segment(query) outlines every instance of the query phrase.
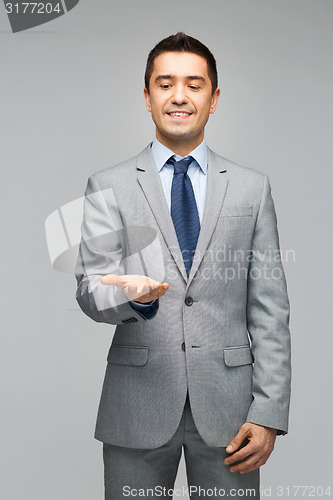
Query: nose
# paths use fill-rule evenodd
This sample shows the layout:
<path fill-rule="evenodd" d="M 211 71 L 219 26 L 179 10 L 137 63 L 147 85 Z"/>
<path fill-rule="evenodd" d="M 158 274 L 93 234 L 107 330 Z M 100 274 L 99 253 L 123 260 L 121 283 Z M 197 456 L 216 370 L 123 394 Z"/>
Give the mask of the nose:
<path fill-rule="evenodd" d="M 180 105 L 188 103 L 188 98 L 186 94 L 186 87 L 183 85 L 175 85 L 174 88 L 174 92 L 171 98 L 172 105 L 173 104 L 175 104 Z"/>

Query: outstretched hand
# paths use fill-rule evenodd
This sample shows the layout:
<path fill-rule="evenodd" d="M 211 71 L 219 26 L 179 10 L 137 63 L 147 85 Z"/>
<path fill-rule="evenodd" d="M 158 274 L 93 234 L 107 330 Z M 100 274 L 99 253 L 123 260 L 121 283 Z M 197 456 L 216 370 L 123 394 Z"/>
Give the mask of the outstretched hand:
<path fill-rule="evenodd" d="M 110 274 L 103 277 L 100 281 L 105 285 L 113 285 L 121 289 L 127 296 L 131 300 L 142 303 L 146 303 L 159 298 L 159 297 L 163 296 L 169 287 L 169 283 L 163 282 L 162 284 L 155 280 L 138 275 L 125 275 L 119 276 L 114 274 Z"/>
<path fill-rule="evenodd" d="M 256 469 L 265 464 L 273 450 L 277 433 L 277 429 L 263 426 L 252 423 L 246 422 L 241 427 L 238 433 L 229 444 L 226 450 L 229 453 L 233 453 L 232 455 L 227 457 L 223 462 L 227 465 L 232 465 L 229 470 L 233 472 L 247 473 Z M 235 452 L 246 438 L 248 439 L 249 443 L 238 451 Z M 244 460 L 242 462 L 235 465 L 232 464 L 240 460 Z"/>

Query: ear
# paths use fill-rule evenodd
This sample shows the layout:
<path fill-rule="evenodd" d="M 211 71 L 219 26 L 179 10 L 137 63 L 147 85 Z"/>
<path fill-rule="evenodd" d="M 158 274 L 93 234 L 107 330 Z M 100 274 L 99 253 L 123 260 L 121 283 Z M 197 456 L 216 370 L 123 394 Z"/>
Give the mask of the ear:
<path fill-rule="evenodd" d="M 214 113 L 216 109 L 218 101 L 220 94 L 220 89 L 221 88 L 217 87 L 213 95 L 212 96 L 210 110 L 210 114 Z"/>
<path fill-rule="evenodd" d="M 144 88 L 144 96 L 146 103 L 146 107 L 149 112 L 151 112 L 151 105 L 150 96 L 148 91 L 147 88 Z"/>

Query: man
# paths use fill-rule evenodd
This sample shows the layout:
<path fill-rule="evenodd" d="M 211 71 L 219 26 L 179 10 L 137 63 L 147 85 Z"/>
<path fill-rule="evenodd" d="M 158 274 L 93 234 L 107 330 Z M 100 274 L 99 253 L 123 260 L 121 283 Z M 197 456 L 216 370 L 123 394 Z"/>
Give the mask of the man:
<path fill-rule="evenodd" d="M 118 500 L 126 496 L 143 496 L 171 498 L 181 452 L 183 446 L 191 499 L 201 498 L 204 492 L 212 498 L 226 496 L 259 498 L 259 470 L 272 452 L 277 434 L 287 434 L 291 376 L 290 359 L 289 305 L 283 268 L 280 260 L 276 218 L 268 177 L 258 171 L 240 166 L 215 154 L 204 142 L 204 129 L 210 114 L 215 112 L 220 93 L 214 56 L 201 42 L 182 33 L 163 39 L 150 53 L 146 67 L 144 96 L 156 128 L 156 137 L 137 157 L 90 176 L 86 193 L 81 242 L 76 274 L 78 284 L 77 299 L 82 310 L 94 320 L 117 325 L 110 349 L 97 420 L 95 438 L 103 442 L 105 473 L 105 498 Z"/>

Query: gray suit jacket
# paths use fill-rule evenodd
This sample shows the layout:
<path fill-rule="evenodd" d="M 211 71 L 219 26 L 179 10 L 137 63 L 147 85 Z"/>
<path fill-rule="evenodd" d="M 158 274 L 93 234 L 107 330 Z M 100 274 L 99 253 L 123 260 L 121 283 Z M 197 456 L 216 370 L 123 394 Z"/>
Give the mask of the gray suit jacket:
<path fill-rule="evenodd" d="M 149 144 L 139 155 L 122 163 L 94 174 L 89 178 L 85 198 L 82 236 L 76 270 L 78 303 L 84 312 L 95 321 L 117 325 L 107 359 L 107 366 L 96 423 L 95 438 L 114 445 L 137 448 L 156 448 L 167 442 L 175 432 L 179 424 L 188 389 L 194 421 L 204 441 L 211 446 L 226 446 L 246 421 L 278 429 L 278 434 L 287 434 L 291 374 L 290 357 L 289 306 L 284 272 L 280 257 L 276 216 L 268 177 L 253 169 L 242 167 L 216 154 L 209 149 L 206 205 L 195 255 L 189 277 L 186 273 L 174 226 L 168 208 Z M 160 300 L 157 314 L 149 321 L 132 309 L 125 294 L 114 286 L 106 286 L 100 283 L 101 276 L 108 274 L 141 274 L 171 285 Z"/>

